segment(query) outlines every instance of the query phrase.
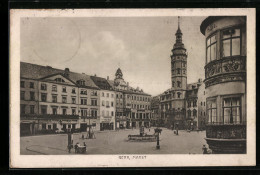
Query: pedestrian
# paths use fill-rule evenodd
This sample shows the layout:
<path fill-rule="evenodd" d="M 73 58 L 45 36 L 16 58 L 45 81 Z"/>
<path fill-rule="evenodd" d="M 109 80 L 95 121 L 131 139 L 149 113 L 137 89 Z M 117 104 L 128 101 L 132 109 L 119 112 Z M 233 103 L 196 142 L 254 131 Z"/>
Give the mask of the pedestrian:
<path fill-rule="evenodd" d="M 84 139 L 84 134 L 82 134 L 82 139 Z"/>
<path fill-rule="evenodd" d="M 85 146 L 87 146 L 85 142 L 82 144 Z"/>

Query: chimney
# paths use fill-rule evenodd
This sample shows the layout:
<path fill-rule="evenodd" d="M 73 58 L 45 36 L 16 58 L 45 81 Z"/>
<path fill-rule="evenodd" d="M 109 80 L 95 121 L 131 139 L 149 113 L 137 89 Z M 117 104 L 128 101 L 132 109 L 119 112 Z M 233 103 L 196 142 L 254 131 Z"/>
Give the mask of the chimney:
<path fill-rule="evenodd" d="M 96 74 L 93 75 L 96 77 Z"/>
<path fill-rule="evenodd" d="M 70 72 L 69 68 L 65 68 L 64 73 L 64 74 L 67 78 L 69 76 L 69 72 Z"/>
<path fill-rule="evenodd" d="M 109 76 L 107 76 L 107 80 L 109 80 Z"/>
<path fill-rule="evenodd" d="M 139 91 L 139 87 L 137 87 L 136 90 Z"/>

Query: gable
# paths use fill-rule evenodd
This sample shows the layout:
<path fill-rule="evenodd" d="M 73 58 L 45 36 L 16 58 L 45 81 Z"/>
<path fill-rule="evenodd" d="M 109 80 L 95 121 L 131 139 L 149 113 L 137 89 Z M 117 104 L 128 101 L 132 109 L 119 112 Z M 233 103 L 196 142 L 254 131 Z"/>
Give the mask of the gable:
<path fill-rule="evenodd" d="M 60 74 L 55 74 L 57 75 L 52 75 L 42 78 L 42 80 L 50 82 L 62 84 L 69 85 L 74 85 L 76 84 L 69 79 Z"/>

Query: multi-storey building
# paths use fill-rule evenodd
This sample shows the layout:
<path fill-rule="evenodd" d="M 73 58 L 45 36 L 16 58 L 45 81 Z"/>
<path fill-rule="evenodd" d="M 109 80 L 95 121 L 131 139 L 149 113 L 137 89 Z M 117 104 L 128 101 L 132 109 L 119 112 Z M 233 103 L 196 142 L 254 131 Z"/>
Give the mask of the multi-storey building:
<path fill-rule="evenodd" d="M 85 130 L 91 126 L 99 130 L 99 106 L 95 105 L 98 103 L 99 97 L 99 88 L 94 83 L 89 76 L 72 72 L 71 73 L 67 67 L 65 70 L 55 69 L 49 66 L 43 66 L 21 62 L 20 68 L 21 84 L 21 134 L 33 134 L 37 131 L 53 131 L 62 129 L 66 131 L 68 129 L 76 130 L 77 129 Z M 94 103 L 95 99 L 96 103 Z"/>
<path fill-rule="evenodd" d="M 100 107 L 100 130 L 114 130 L 115 128 L 115 124 L 116 106 L 116 94 L 112 87 L 105 78 L 98 77 L 96 76 L 91 76 L 91 77 L 94 82 L 100 89 L 100 103 L 98 104 Z"/>
<path fill-rule="evenodd" d="M 116 71 L 116 72 L 114 81 L 109 80 L 110 85 L 113 87 L 116 92 L 116 128 L 134 128 L 138 127 L 143 126 L 149 127 L 151 122 L 150 107 L 150 103 L 151 95 L 144 93 L 142 89 L 130 87 L 129 84 L 124 81 L 122 72 L 120 68 Z"/>
<path fill-rule="evenodd" d="M 152 121 L 151 125 L 154 126 L 162 126 L 163 124 L 163 122 L 160 117 L 160 107 L 159 109 L 160 101 L 160 96 L 155 96 L 151 98 L 151 123 Z"/>
<path fill-rule="evenodd" d="M 204 84 L 202 81 L 202 79 L 199 79 L 198 82 L 190 84 L 187 85 L 186 98 L 186 128 L 192 130 L 204 129 L 205 113 L 205 93 L 204 95 L 205 89 Z"/>
<path fill-rule="evenodd" d="M 247 42 L 246 33 L 246 17 L 240 16 L 227 16 L 223 17 L 221 16 L 215 17 L 211 16 L 206 18 L 202 23 L 200 27 L 201 33 L 205 35 L 206 41 L 205 79 L 206 97 L 207 122 L 206 127 L 206 140 L 210 149 L 212 149 L 213 153 L 246 153 L 246 118 L 247 120 L 246 111 L 246 67 L 247 51 L 246 40 Z"/>

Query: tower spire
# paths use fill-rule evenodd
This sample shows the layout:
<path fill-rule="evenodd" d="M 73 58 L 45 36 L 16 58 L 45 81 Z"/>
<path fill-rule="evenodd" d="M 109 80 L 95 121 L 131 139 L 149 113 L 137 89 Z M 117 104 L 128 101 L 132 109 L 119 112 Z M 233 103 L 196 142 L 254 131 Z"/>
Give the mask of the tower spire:
<path fill-rule="evenodd" d="M 178 29 L 180 29 L 180 16 L 178 16 Z"/>

